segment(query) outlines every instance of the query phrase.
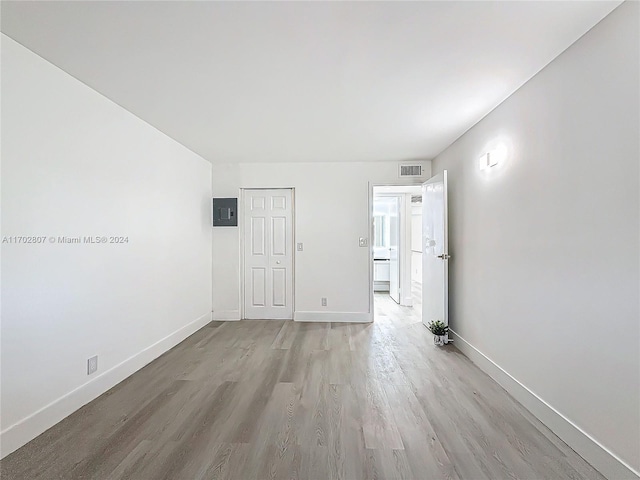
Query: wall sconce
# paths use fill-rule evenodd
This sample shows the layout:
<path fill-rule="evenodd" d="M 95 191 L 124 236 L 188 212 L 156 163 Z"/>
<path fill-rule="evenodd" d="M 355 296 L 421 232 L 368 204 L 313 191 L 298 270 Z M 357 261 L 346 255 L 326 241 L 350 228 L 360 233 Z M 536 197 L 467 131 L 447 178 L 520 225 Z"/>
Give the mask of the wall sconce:
<path fill-rule="evenodd" d="M 482 155 L 479 159 L 479 167 L 481 171 L 488 169 L 502 163 L 506 160 L 507 152 L 506 148 L 503 144 L 494 149 L 487 152 Z"/>

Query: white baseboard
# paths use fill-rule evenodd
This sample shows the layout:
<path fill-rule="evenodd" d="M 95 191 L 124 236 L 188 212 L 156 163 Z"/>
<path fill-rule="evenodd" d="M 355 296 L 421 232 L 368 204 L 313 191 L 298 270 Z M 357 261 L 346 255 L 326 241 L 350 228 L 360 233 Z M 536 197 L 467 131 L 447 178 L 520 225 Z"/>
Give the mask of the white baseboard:
<path fill-rule="evenodd" d="M 463 338 L 454 331 L 450 330 L 451 336 L 454 340 L 454 345 L 475 364 L 499 384 L 536 417 L 568 445 L 608 479 L 615 480 L 631 479 L 636 480 L 640 479 L 640 472 L 635 470 L 550 405 Z"/>
<path fill-rule="evenodd" d="M 212 313 L 212 319 L 215 320 L 233 321 L 237 321 L 241 319 L 240 312 L 239 310 L 214 310 Z"/>
<path fill-rule="evenodd" d="M 210 312 L 186 325 L 82 385 L 71 391 L 20 421 L 0 432 L 0 459 L 24 445 L 80 408 L 96 398 L 134 373 L 212 321 Z"/>
<path fill-rule="evenodd" d="M 296 311 L 294 314 L 294 321 L 305 322 L 329 322 L 360 323 L 369 323 L 373 321 L 373 316 L 371 313 L 363 312 L 328 312 L 306 311 Z"/>

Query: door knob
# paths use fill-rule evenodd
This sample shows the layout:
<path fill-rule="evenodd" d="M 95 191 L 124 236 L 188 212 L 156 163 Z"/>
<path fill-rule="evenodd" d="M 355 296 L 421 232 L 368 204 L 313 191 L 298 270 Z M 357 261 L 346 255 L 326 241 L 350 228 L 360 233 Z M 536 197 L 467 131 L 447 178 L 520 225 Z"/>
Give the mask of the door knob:
<path fill-rule="evenodd" d="M 448 254 L 444 253 L 445 254 L 438 255 L 437 258 L 440 258 L 444 260 L 447 260 L 452 257 Z"/>
<path fill-rule="evenodd" d="M 278 260 L 277 262 L 276 260 L 276 264 L 280 264 L 282 262 Z"/>

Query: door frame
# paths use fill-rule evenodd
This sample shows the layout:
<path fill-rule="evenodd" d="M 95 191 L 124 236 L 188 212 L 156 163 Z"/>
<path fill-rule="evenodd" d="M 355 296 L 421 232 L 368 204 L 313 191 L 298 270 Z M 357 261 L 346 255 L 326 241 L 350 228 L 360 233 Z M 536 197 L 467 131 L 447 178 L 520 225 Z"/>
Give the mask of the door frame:
<path fill-rule="evenodd" d="M 375 317 L 373 278 L 374 278 L 374 263 L 373 240 L 374 236 L 373 223 L 373 211 L 374 187 L 397 187 L 401 189 L 410 187 L 421 190 L 423 182 L 419 179 L 414 183 L 382 182 L 368 182 L 368 214 L 369 236 L 369 290 L 370 294 L 369 303 L 369 313 L 373 322 Z M 401 207 L 401 226 L 400 224 L 401 235 L 405 240 L 402 244 L 409 244 L 408 264 L 411 262 L 410 247 L 411 238 L 410 234 L 411 224 L 411 207 L 410 202 L 406 202 L 407 195 L 412 195 L 408 193 L 389 193 L 390 196 L 404 196 Z M 411 295 L 404 297 L 402 286 L 407 282 L 402 280 L 404 274 L 402 270 L 407 270 L 406 259 L 407 254 L 405 246 L 400 265 L 400 285 L 401 291 L 400 295 L 401 301 L 401 305 L 403 305 L 402 298 L 411 302 Z M 411 270 L 409 265 L 409 292 L 411 283 Z"/>
<path fill-rule="evenodd" d="M 240 267 L 239 283 L 240 317 L 241 321 L 245 319 L 245 252 L 246 244 L 245 239 L 244 214 L 246 198 L 245 191 L 272 190 L 290 190 L 292 199 L 291 206 L 292 211 L 291 220 L 292 224 L 291 233 L 292 263 L 291 271 L 292 293 L 292 313 L 291 318 L 283 321 L 293 321 L 296 312 L 295 293 L 296 251 L 296 231 L 295 226 L 296 222 L 295 195 L 295 187 L 241 187 L 239 193 L 238 223 L 240 246 L 239 244 Z"/>

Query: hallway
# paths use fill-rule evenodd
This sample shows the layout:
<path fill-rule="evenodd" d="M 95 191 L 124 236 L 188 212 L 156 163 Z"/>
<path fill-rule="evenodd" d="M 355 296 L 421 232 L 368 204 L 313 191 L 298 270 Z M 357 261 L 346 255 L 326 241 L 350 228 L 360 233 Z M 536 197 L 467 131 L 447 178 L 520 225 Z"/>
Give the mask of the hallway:
<path fill-rule="evenodd" d="M 422 322 L 421 316 L 422 314 L 422 285 L 418 282 L 412 280 L 412 299 L 413 305 L 409 307 L 400 306 L 390 297 L 388 292 L 374 292 L 374 321 L 394 319 L 400 322 L 404 325 L 409 325 Z"/>

